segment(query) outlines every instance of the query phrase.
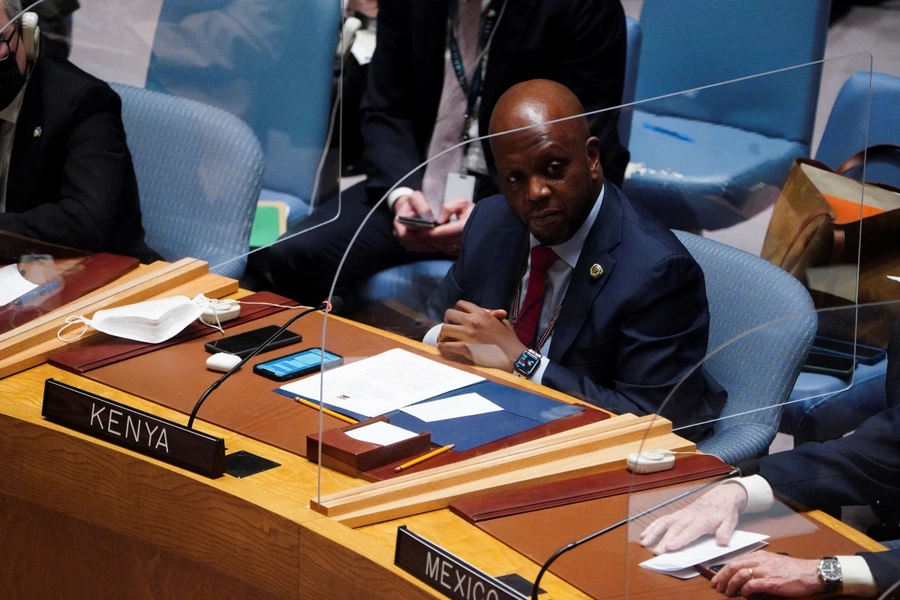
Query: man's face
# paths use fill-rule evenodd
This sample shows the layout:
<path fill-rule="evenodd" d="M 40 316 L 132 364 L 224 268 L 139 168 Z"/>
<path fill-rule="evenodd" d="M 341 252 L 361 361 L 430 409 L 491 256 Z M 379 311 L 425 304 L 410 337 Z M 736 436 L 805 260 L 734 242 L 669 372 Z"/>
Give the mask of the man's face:
<path fill-rule="evenodd" d="M 495 157 L 501 190 L 504 194 L 511 211 L 524 223 L 532 235 L 545 245 L 557 245 L 569 239 L 583 223 L 596 199 L 602 179 L 599 157 L 599 144 L 596 138 L 584 139 L 583 129 L 578 127 L 574 121 L 562 121 L 492 138 L 491 144 Z"/>
<path fill-rule="evenodd" d="M 7 40 L 6 43 L 0 43 L 0 52 L 6 53 L 8 49 L 10 55 L 6 56 L 6 60 L 15 60 L 20 72 L 24 75 L 26 70 L 26 60 L 25 53 L 18 22 L 8 27 L 0 33 L 0 39 Z M 0 29 L 6 26 L 9 21 L 2 3 L 0 1 Z"/>

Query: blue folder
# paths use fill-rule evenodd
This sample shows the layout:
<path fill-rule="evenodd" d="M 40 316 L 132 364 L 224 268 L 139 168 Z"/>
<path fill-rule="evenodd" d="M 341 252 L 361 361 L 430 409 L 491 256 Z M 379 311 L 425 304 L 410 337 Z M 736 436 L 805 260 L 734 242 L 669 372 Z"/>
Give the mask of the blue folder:
<path fill-rule="evenodd" d="M 392 424 L 414 432 L 429 431 L 433 442 L 439 445 L 455 444 L 454 450 L 463 451 L 504 438 L 583 411 L 582 408 L 519 389 L 485 380 L 423 401 L 422 403 L 476 392 L 504 409 L 494 412 L 432 422 L 425 422 L 399 409 L 386 414 Z M 327 408 L 359 420 L 364 420 L 368 417 L 324 403 Z M 278 388 L 276 392 L 292 396 Z"/>

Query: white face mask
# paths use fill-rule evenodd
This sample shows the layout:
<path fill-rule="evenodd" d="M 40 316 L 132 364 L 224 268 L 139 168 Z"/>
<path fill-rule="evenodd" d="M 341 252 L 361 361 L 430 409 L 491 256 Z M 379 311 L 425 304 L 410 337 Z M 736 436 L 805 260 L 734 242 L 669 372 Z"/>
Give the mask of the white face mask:
<path fill-rule="evenodd" d="M 59 330 L 57 336 L 61 341 L 70 342 L 79 339 L 87 332 L 87 327 L 74 338 L 64 339 L 60 336 L 66 328 L 77 323 L 82 323 L 106 334 L 147 343 L 161 343 L 175 336 L 201 315 L 203 311 L 209 304 L 209 300 L 201 294 L 192 300 L 184 296 L 180 296 L 144 302 L 96 312 L 91 320 L 81 316 L 71 316 L 66 319 L 66 325 Z"/>

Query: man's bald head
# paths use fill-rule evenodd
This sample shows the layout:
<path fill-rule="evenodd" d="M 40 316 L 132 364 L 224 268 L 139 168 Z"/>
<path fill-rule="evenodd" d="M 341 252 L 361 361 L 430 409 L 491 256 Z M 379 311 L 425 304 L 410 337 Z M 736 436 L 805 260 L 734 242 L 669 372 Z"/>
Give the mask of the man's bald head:
<path fill-rule="evenodd" d="M 493 134 L 536 125 L 570 117 L 576 117 L 564 122 L 575 128 L 578 134 L 583 134 L 583 139 L 587 139 L 590 135 L 582 104 L 572 91 L 563 85 L 553 81 L 539 79 L 519 83 L 508 89 L 498 100 L 492 113 L 489 130 Z"/>
<path fill-rule="evenodd" d="M 591 136 L 581 103 L 573 93 L 563 85 L 545 80 L 533 80 L 513 86 L 497 102 L 490 121 L 491 143 L 501 189 L 511 210 L 543 245 L 556 245 L 568 240 L 583 223 L 597 199 L 603 184 L 598 138 Z"/>

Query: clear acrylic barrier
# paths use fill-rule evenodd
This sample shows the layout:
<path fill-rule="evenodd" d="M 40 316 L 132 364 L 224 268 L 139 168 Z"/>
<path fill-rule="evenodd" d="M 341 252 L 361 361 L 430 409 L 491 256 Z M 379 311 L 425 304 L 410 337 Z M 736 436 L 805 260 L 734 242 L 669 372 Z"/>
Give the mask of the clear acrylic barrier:
<path fill-rule="evenodd" d="M 85 2 L 74 23 L 73 62 L 108 80 L 192 98 L 224 108 L 246 121 L 260 140 L 268 168 L 261 186 L 300 199 L 301 211 L 318 204 L 313 215 L 290 225 L 294 240 L 325 228 L 347 208 L 336 188 L 342 160 L 338 149 L 333 163 L 324 158 L 332 118 L 339 124 L 342 117 L 334 102 L 340 91 L 331 88 L 334 63 L 341 69 L 343 61 L 321 60 L 317 79 L 327 83 L 313 87 L 312 76 L 285 77 L 305 55 L 291 46 L 300 36 L 278 37 L 303 16 L 280 9 L 276 14 L 259 2 L 246 3 L 257 13 L 235 13 L 244 3 L 234 2 L 227 8 L 193 12 L 192 3 L 166 3 L 160 8 L 152 2 L 119 16 L 109 3 Z M 741 145 L 734 141 L 733 126 L 707 129 L 706 138 L 692 137 L 694 149 L 701 152 L 692 163 L 699 168 L 708 166 L 708 178 L 721 177 L 720 194 L 695 196 L 683 191 L 678 198 L 688 204 L 675 213 L 691 217 L 689 223 L 671 223 L 696 230 L 708 226 L 699 216 L 715 215 L 716 230 L 708 236 L 729 246 L 759 253 L 768 223 L 766 216 L 787 178 L 793 158 L 809 157 L 809 141 L 794 143 L 806 151 L 787 152 L 779 164 L 766 165 L 764 171 L 743 173 L 742 178 L 723 176 L 717 169 L 723 164 L 732 166 L 759 149 L 757 137 Z M 362 282 L 359 273 L 343 282 L 339 274 L 327 292 L 303 290 L 305 281 L 298 277 L 294 287 L 282 277 L 282 289 L 307 305 L 336 294 L 344 298 L 345 311 L 338 315 L 363 319 L 389 333 L 420 337 L 428 323 L 440 319 L 444 306 L 429 314 L 425 305 L 433 290 L 434 277 L 421 277 L 412 266 L 399 285 L 389 286 L 377 303 L 366 305 L 350 292 Z M 870 70 L 870 56 L 860 55 L 803 66 L 713 86 L 724 95 L 729 88 L 740 103 L 718 107 L 725 113 L 748 115 L 747 123 L 766 120 L 776 112 L 777 101 L 763 94 L 747 93 L 765 77 L 783 83 L 817 81 L 824 70 L 839 69 L 852 72 Z M 307 343 L 343 353 L 347 365 L 405 343 L 397 339 L 355 329 L 353 325 L 312 315 L 301 322 Z M 681 154 L 675 144 L 690 136 L 670 128 L 662 106 L 689 100 L 698 93 L 693 90 L 667 98 L 647 100 L 634 105 L 636 125 L 642 113 L 664 121 L 640 121 L 640 130 L 661 136 L 661 143 L 650 144 L 653 152 Z M 852 262 L 827 281 L 825 291 L 850 303 L 856 298 L 857 267 Z M 709 352 L 721 347 L 720 356 L 748 331 L 739 314 L 718 317 L 729 322 L 728 334 L 718 339 L 709 338 Z M 764 337 L 796 320 L 807 325 L 813 314 L 807 306 L 797 313 L 784 312 L 780 321 L 758 326 L 751 335 Z M 320 468 L 316 499 L 349 487 L 347 479 Z M 640 512 L 654 497 L 624 505 L 604 516 L 609 522 Z M 856 309 L 838 307 L 827 312 L 850 327 L 850 341 L 855 339 Z M 498 230 L 497 257 L 516 267 L 524 266 L 524 254 L 511 261 L 511 255 L 524 248 L 507 248 Z M 681 432 L 698 422 L 663 405 L 656 412 L 673 419 Z M 314 110 L 296 110 L 299 97 L 316 106 L 317 116 L 306 129 L 294 121 Z M 255 25 L 228 38 L 220 27 L 223 19 Z M 641 190 L 635 186 L 642 175 L 634 164 L 624 185 L 625 196 L 630 198 L 630 186 L 641 197 Z M 342 256 L 344 270 L 356 256 L 365 256 L 368 249 L 351 246 Z M 628 595 L 628 580 L 620 586 L 607 580 L 606 587 L 611 596 Z M 637 559 L 634 544 L 626 544 L 624 553 L 630 574 Z M 337 18 L 331 25 L 320 28 L 331 34 L 334 47 L 341 43 Z M 509 278 L 514 292 L 517 270 L 491 270 L 490 274 Z M 560 392 L 591 398 L 584 388 L 565 387 Z M 657 217 L 665 217 L 672 207 L 645 206 Z M 375 204 L 365 228 L 387 209 Z M 261 258 L 287 242 L 282 241 L 255 254 Z M 339 424 L 320 414 L 318 436 L 323 438 L 322 423 Z M 847 148 L 865 147 L 864 140 L 847 140 Z M 290 119 L 276 117 L 285 106 L 293 111 Z M 408 173 L 406 181 L 418 178 L 427 165 L 421 165 L 418 173 Z M 737 369 L 728 374 L 737 380 L 749 374 Z M 632 163 L 647 164 L 632 148 Z M 461 251 L 451 245 L 442 260 Z M 253 66 L 255 57 L 267 64 L 265 69 Z M 487 146 L 491 143 L 479 138 L 469 144 Z M 520 452 L 514 446 L 506 449 L 511 458 Z M 691 364 L 677 367 L 678 373 L 687 373 Z M 314 431 L 296 431 L 301 440 Z M 330 375 L 323 377 L 326 394 Z M 483 308 L 508 309 L 500 304 Z M 268 280 L 251 284 L 266 287 Z M 384 202 L 386 194 L 371 200 Z M 295 410 L 311 410 L 298 404 Z M 719 225 L 737 223 L 728 229 Z M 305 137 L 292 132 L 302 129 Z"/>
<path fill-rule="evenodd" d="M 725 285 L 727 291 L 715 301 L 741 305 L 754 291 L 761 294 L 754 302 L 769 306 L 769 316 L 760 321 L 760 316 L 749 316 L 734 306 L 711 308 L 713 320 L 709 341 L 709 361 L 717 364 L 717 380 L 727 389 L 747 386 L 744 380 L 755 377 L 765 378 L 766 374 L 754 373 L 742 368 L 760 352 L 770 348 L 777 348 L 782 339 L 784 329 L 793 329 L 800 342 L 793 342 L 795 355 L 804 354 L 814 335 L 817 321 L 813 303 L 809 296 L 796 281 L 789 279 L 800 292 L 795 296 L 789 295 L 780 304 L 773 289 L 768 295 L 755 289 L 760 283 L 749 275 L 765 280 L 765 276 L 755 273 L 757 261 L 741 254 L 728 251 L 722 261 L 738 263 L 724 265 L 724 273 L 717 270 L 722 266 L 712 267 L 712 272 L 705 274 L 708 280 L 717 276 L 727 277 L 731 283 Z M 781 186 L 787 178 L 793 159 L 809 157 L 807 153 L 795 153 L 777 168 L 769 168 L 764 177 L 734 185 L 729 180 L 723 184 L 729 199 L 725 202 L 722 197 L 700 199 L 711 201 L 716 211 L 737 215 L 738 226 L 729 231 L 718 231 L 717 241 L 740 248 L 746 245 L 739 228 L 745 222 L 773 205 L 781 190 Z M 389 331 L 419 337 L 424 330 L 422 325 L 439 322 L 446 306 L 435 307 L 431 312 L 422 305 L 423 299 L 430 297 L 422 289 L 425 283 L 416 280 L 414 274 L 394 288 L 379 308 L 386 309 L 390 316 L 380 323 Z M 512 294 L 516 288 L 515 265 L 522 267 L 527 248 L 510 247 L 502 226 L 497 226 L 492 232 L 490 243 L 477 246 L 476 251 L 494 246 L 469 265 L 473 265 L 482 260 L 492 265 L 482 277 L 502 277 L 509 285 L 508 293 Z M 675 408 L 675 404 L 664 404 L 666 393 L 660 399 L 659 409 L 654 411 L 642 411 L 640 403 L 634 403 L 628 394 L 620 393 L 616 395 L 618 400 L 625 396 L 624 402 L 616 406 L 617 412 L 656 412 L 673 420 L 678 432 L 703 439 L 703 428 L 716 428 L 714 416 L 697 421 L 697 413 L 689 414 Z M 835 289 L 843 290 L 842 300 L 832 299 L 833 303 L 849 305 L 854 301 L 858 269 L 856 253 L 850 253 L 851 258 L 839 269 L 828 270 L 824 286 L 817 291 L 830 292 L 832 296 L 842 296 Z M 766 77 L 789 78 L 793 72 L 799 80 L 810 80 L 809 71 L 815 71 L 818 76 L 823 69 L 836 68 L 865 71 L 869 69 L 870 56 L 861 55 L 779 71 L 774 74 L 760 75 L 759 80 Z M 713 136 L 707 140 L 707 153 L 697 161 L 704 164 L 715 164 L 716 157 L 728 163 L 728 152 L 736 154 L 748 151 L 747 147 L 737 147 L 730 143 L 733 132 L 723 128 L 721 141 Z M 856 307 L 827 309 L 828 317 L 837 321 L 852 346 L 855 339 Z M 765 392 L 779 398 L 783 403 L 802 362 L 795 357 L 794 364 L 780 366 L 788 373 L 779 374 L 780 383 L 771 385 Z M 478 364 L 501 367 L 508 372 L 504 365 L 508 358 L 497 352 L 498 348 L 488 345 L 473 349 L 469 359 L 474 355 Z M 673 368 L 683 374 L 693 372 L 686 384 L 680 390 L 681 396 L 688 398 L 695 394 L 702 369 L 692 370 L 693 364 Z M 594 388 L 589 384 L 578 383 L 560 390 L 578 397 L 590 399 Z M 773 426 L 773 409 L 750 419 L 750 428 Z M 701 246 L 703 242 L 691 242 L 692 238 L 688 235 L 680 237 L 692 253 L 717 252 Z M 627 589 L 624 580 L 621 588 L 606 581 L 604 585 L 611 596 L 626 595 Z M 746 411 L 729 404 L 723 415 L 736 421 Z M 721 87 L 732 85 L 741 88 L 753 85 L 754 77 L 736 82 L 724 83 Z M 516 460 L 516 455 L 523 451 L 512 446 L 503 450 L 508 460 Z M 620 508 L 620 518 L 640 512 L 641 508 L 633 506 L 629 509 Z M 325 348 L 329 347 L 329 338 L 337 342 L 341 335 L 330 330 L 325 335 Z M 865 209 L 866 198 L 852 197 L 862 215 Z M 760 227 L 758 221 L 751 224 L 751 235 L 765 232 L 766 226 Z M 649 112 L 654 100 L 635 105 L 636 114 L 643 108 Z M 356 358 L 361 358 L 378 353 L 383 347 L 374 346 Z M 659 363 L 657 368 L 672 369 L 672 356 Z M 325 487 L 320 488 L 320 495 L 325 496 L 338 490 Z M 758 113 L 765 114 L 770 107 L 763 105 L 754 108 Z M 728 445 L 727 420 L 720 427 L 725 432 L 723 437 Z M 830 391 L 837 391 L 852 382 L 852 374 L 847 381 Z M 648 396 L 642 391 L 634 395 L 645 403 Z M 463 273 L 454 271 L 457 285 L 464 285 L 459 276 Z M 628 385 L 620 381 L 615 384 L 619 389 L 628 389 Z M 670 304 L 666 311 L 674 321 L 675 315 Z M 643 309 L 649 312 L 662 309 L 651 305 Z M 452 462 L 446 459 L 433 462 L 437 466 Z M 618 520 L 616 514 L 606 514 L 604 519 Z M 808 278 L 810 274 L 800 271 L 797 278 Z M 591 352 L 603 354 L 603 350 L 591 346 Z M 753 108 L 742 105 L 741 110 L 753 112 Z M 706 352 L 702 351 L 697 356 L 701 363 Z M 328 396 L 328 375 L 325 379 L 326 398 Z M 352 248 L 344 255 L 347 261 L 353 252 Z M 751 339 L 755 345 L 748 349 L 746 341 Z M 484 298 L 484 292 L 478 291 L 475 298 Z M 333 289 L 340 289 L 340 275 Z M 620 360 L 613 356 L 606 356 L 607 361 Z M 855 147 L 858 140 L 853 140 L 847 147 Z M 795 402 L 806 401 L 810 398 L 795 398 Z M 762 446 L 754 452 L 763 452 L 766 446 Z M 464 245 L 462 251 L 464 260 L 467 249 Z M 551 353 L 551 361 L 560 359 Z M 627 197 L 629 184 L 626 180 L 625 187 Z M 473 219 L 481 213 L 476 208 Z M 481 308 L 502 308 L 492 305 Z M 734 343 L 735 338 L 746 343 Z M 672 301 L 661 297 L 660 302 Z M 619 555 L 631 558 L 629 553 Z M 492 143 L 497 144 L 499 139 L 493 139 Z M 580 274 L 586 279 L 590 274 Z M 521 131 L 509 135 L 521 135 Z M 493 206 L 501 206 L 500 200 Z M 602 398 L 597 404 L 603 405 Z M 686 97 L 695 92 L 687 92 Z M 600 219 L 604 215 L 601 208 Z M 472 283 L 468 278 L 464 283 Z M 645 386 L 648 381 L 640 381 Z M 517 258 L 520 249 L 522 256 Z M 412 173 L 407 179 L 413 179 Z M 560 318 L 571 318 L 567 315 Z"/>

